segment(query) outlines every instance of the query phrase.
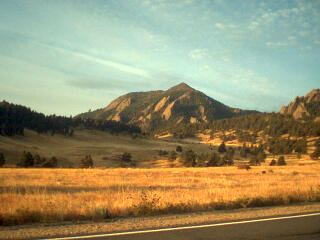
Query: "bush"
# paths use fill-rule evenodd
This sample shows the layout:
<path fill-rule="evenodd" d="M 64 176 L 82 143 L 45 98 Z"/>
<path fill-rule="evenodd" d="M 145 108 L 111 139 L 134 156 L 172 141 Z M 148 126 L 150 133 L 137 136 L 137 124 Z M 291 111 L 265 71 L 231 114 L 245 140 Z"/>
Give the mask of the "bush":
<path fill-rule="evenodd" d="M 241 164 L 236 167 L 239 169 L 246 169 L 248 171 L 250 171 L 248 170 L 252 168 L 247 164 Z"/>
<path fill-rule="evenodd" d="M 171 151 L 169 154 L 168 159 L 171 161 L 175 161 L 177 157 L 177 153 L 175 151 Z"/>
<path fill-rule="evenodd" d="M 225 161 L 222 159 L 221 158 L 219 154 L 215 152 L 208 154 L 208 161 L 207 165 L 208 167 L 215 166 L 221 166 L 225 165 Z"/>
<path fill-rule="evenodd" d="M 312 157 L 310 158 L 317 160 L 320 156 L 320 140 L 317 140 L 315 144 L 316 149 L 315 150 L 310 156 Z"/>
<path fill-rule="evenodd" d="M 85 158 L 81 159 L 80 166 L 82 168 L 92 168 L 93 166 L 93 161 L 91 155 L 89 154 L 90 155 L 86 155 Z"/>
<path fill-rule="evenodd" d="M 261 152 L 258 152 L 257 157 L 258 161 L 261 162 L 265 162 L 266 155 L 263 151 L 259 151 Z"/>
<path fill-rule="evenodd" d="M 132 157 L 130 153 L 128 152 L 126 152 L 122 154 L 121 157 L 121 161 L 126 162 L 131 162 L 132 161 Z"/>
<path fill-rule="evenodd" d="M 18 164 L 18 166 L 28 168 L 26 167 L 30 167 L 34 166 L 34 159 L 31 153 L 29 152 L 24 151 L 22 154 L 20 161 Z"/>
<path fill-rule="evenodd" d="M 248 154 L 249 150 L 246 145 L 245 143 L 244 143 L 240 151 L 240 155 L 242 158 L 246 158 L 247 156 L 247 152 Z"/>
<path fill-rule="evenodd" d="M 57 167 L 57 163 L 58 161 L 56 157 L 54 156 L 52 157 L 48 160 L 47 160 L 44 158 L 41 160 L 44 161 L 42 165 L 41 166 L 41 167 L 46 168 L 53 168 Z"/>
<path fill-rule="evenodd" d="M 159 156 L 164 156 L 168 155 L 168 152 L 164 150 L 159 150 L 158 152 Z"/>
<path fill-rule="evenodd" d="M 35 153 L 37 154 L 34 154 L 33 159 L 34 157 L 34 166 L 38 166 L 37 167 L 41 166 L 46 162 L 46 158 L 41 158 L 39 154 Z"/>
<path fill-rule="evenodd" d="M 182 147 L 180 145 L 176 147 L 176 152 L 182 152 Z"/>
<path fill-rule="evenodd" d="M 226 148 L 225 144 L 223 141 L 220 146 L 218 148 L 218 152 L 223 153 L 227 151 Z"/>
<path fill-rule="evenodd" d="M 280 166 L 286 165 L 286 162 L 284 156 L 280 156 L 277 162 L 277 165 Z"/>
<path fill-rule="evenodd" d="M 271 166 L 275 166 L 277 164 L 275 160 L 273 158 L 269 165 Z"/>
<path fill-rule="evenodd" d="M 128 152 L 123 153 L 120 157 L 120 167 L 124 167 L 122 168 L 129 167 L 134 167 L 136 166 L 135 162 L 132 161 L 132 155 Z"/>
<path fill-rule="evenodd" d="M 182 159 L 184 166 L 189 167 L 194 167 L 196 164 L 196 160 L 197 156 L 195 152 L 194 151 L 190 149 L 191 150 L 184 151 L 182 154 Z"/>
<path fill-rule="evenodd" d="M 5 163 L 5 158 L 3 153 L 0 153 L 0 167 L 2 167 Z"/>
<path fill-rule="evenodd" d="M 249 164 L 252 166 L 256 166 L 260 165 L 260 162 L 258 158 L 257 157 L 257 156 L 252 155 L 250 158 Z"/>

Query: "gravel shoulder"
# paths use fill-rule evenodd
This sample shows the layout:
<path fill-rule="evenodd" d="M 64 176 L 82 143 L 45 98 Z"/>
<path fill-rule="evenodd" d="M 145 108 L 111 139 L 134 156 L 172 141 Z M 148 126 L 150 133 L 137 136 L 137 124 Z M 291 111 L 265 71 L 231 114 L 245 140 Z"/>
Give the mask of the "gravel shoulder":
<path fill-rule="evenodd" d="M 307 204 L 298 204 L 286 206 L 251 208 L 232 210 L 219 210 L 202 212 L 179 214 L 171 214 L 156 216 L 120 218 L 116 219 L 96 222 L 86 221 L 76 223 L 72 222 L 65 222 L 57 224 L 39 224 L 16 226 L 0 226 L 0 239 L 20 239 L 47 238 L 61 236 L 65 236 L 100 233 L 118 232 L 147 229 L 152 229 L 188 225 L 195 225 L 226 221 L 277 216 L 280 215 L 289 215 L 307 213 L 320 211 L 320 203 L 309 203 Z"/>

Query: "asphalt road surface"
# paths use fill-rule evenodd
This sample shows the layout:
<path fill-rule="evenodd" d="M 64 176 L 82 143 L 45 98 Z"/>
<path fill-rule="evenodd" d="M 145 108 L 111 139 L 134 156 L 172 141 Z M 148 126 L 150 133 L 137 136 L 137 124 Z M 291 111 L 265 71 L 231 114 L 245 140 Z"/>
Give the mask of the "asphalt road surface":
<path fill-rule="evenodd" d="M 54 238 L 63 240 L 72 239 L 90 239 L 95 240 L 99 239 L 114 240 L 177 240 L 181 239 L 182 240 L 228 240 L 232 239 L 247 240 L 296 240 L 311 240 L 320 239 L 320 213 L 314 213 L 310 214 L 290 216 L 283 216 L 261 219 L 246 220 L 233 222 L 217 223 L 195 226 L 187 226 L 161 229 L 137 231 L 121 233 L 117 233 L 97 234 L 89 236 L 82 236 L 70 237 Z"/>

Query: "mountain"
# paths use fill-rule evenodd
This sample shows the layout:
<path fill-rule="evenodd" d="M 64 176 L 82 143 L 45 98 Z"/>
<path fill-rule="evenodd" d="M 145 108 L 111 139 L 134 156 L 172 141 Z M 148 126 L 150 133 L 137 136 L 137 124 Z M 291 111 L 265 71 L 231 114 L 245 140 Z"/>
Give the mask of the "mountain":
<path fill-rule="evenodd" d="M 251 111 L 232 108 L 207 96 L 203 93 L 192 88 L 183 82 L 165 91 L 133 92 L 119 97 L 110 103 L 107 107 L 89 112 L 83 113 L 77 116 L 81 118 L 100 119 L 119 121 L 132 124 L 136 124 L 143 128 L 157 125 L 161 125 L 161 123 L 191 123 L 208 122 L 219 119 L 253 113 L 257 111 Z"/>
<path fill-rule="evenodd" d="M 287 115 L 291 115 L 296 119 L 310 118 L 315 120 L 318 121 L 320 120 L 320 89 L 314 89 L 306 95 L 304 96 L 298 97 L 298 96 L 287 106 L 283 106 L 280 111 L 281 114 Z"/>

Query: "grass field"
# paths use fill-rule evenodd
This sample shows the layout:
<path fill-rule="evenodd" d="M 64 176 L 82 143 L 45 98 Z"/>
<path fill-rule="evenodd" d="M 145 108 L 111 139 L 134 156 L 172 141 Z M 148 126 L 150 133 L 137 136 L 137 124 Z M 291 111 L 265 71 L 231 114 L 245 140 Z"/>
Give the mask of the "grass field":
<path fill-rule="evenodd" d="M 68 220 L 74 221 L 87 219 L 95 220 L 125 216 L 149 215 L 163 213 L 182 212 L 215 209 L 229 209 L 250 207 L 279 205 L 300 202 L 311 202 L 320 201 L 320 163 L 299 166 L 295 165 L 279 167 L 259 166 L 248 171 L 238 169 L 234 167 L 146 169 L 7 169 L 0 169 L 0 221 L 1 225 L 20 224 L 35 222 L 56 222 Z"/>
<path fill-rule="evenodd" d="M 25 130 L 25 136 L 20 136 L 8 137 L 0 136 L 0 150 L 6 157 L 7 166 L 14 166 L 20 159 L 23 151 L 30 151 L 32 154 L 37 153 L 42 157 L 49 158 L 53 156 L 58 157 L 58 166 L 66 168 L 71 167 L 79 167 L 80 160 L 87 154 L 91 154 L 95 167 L 119 167 L 119 161 L 114 160 L 114 156 L 127 152 L 132 153 L 132 158 L 136 165 L 141 168 L 148 167 L 158 167 L 158 161 L 164 159 L 158 153 L 159 150 L 171 151 L 176 149 L 177 145 L 181 145 L 184 149 L 191 148 L 197 152 L 206 152 L 211 151 L 207 145 L 199 144 L 194 144 L 195 140 L 185 139 L 187 140 L 167 139 L 162 140 L 149 137 L 139 137 L 135 139 L 128 135 L 112 135 L 109 133 L 98 131 L 80 130 L 76 130 L 73 137 L 67 137 L 57 134 L 53 136 L 49 134 L 37 134 L 35 131 Z"/>

